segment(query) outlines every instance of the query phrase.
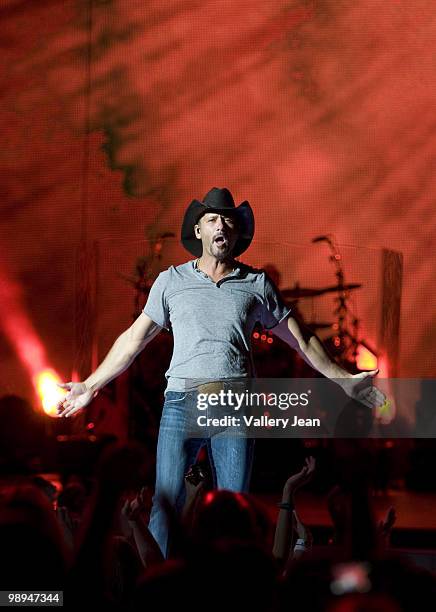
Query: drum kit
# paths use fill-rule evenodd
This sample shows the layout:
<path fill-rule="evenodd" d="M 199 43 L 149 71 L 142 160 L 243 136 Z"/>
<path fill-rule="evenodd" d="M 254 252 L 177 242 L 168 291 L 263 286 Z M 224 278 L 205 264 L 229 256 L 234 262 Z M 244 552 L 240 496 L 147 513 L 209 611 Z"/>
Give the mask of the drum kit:
<path fill-rule="evenodd" d="M 350 331 L 347 321 L 350 310 L 348 303 L 349 297 L 349 292 L 356 290 L 363 285 L 356 283 L 344 283 L 318 288 L 301 287 L 297 282 L 294 287 L 282 289 L 280 292 L 285 303 L 292 308 L 293 314 L 307 327 L 316 333 L 323 330 L 330 333 L 322 340 L 328 351 L 337 362 L 351 370 L 359 371 L 355 368 L 358 346 L 361 341 L 358 337 L 359 320 L 353 315 L 351 321 L 352 331 Z M 337 305 L 334 311 L 334 320 L 330 321 L 313 320 L 309 322 L 305 320 L 300 308 L 300 301 L 320 297 L 331 293 L 337 294 L 334 299 Z M 280 353 L 279 347 L 275 346 L 275 339 L 271 331 L 263 330 L 259 328 L 253 333 L 255 355 L 269 349 Z M 313 374 L 310 369 L 304 367 L 305 377 L 309 377 Z"/>
<path fill-rule="evenodd" d="M 322 330 L 331 330 L 330 335 L 323 339 L 323 343 L 338 363 L 349 368 L 358 371 L 356 367 L 358 348 L 362 341 L 359 337 L 359 320 L 350 307 L 350 293 L 362 287 L 361 283 L 345 283 L 345 276 L 342 257 L 333 235 L 328 235 L 315 238 L 311 242 L 326 242 L 330 249 L 329 260 L 333 263 L 335 270 L 336 283 L 332 285 L 318 288 L 300 286 L 298 282 L 292 287 L 282 289 L 280 292 L 285 302 L 292 307 L 295 314 L 306 326 L 315 332 Z M 316 321 L 306 322 L 299 308 L 300 300 L 317 298 L 329 294 L 335 294 L 334 301 L 336 306 L 333 312 L 334 320 L 330 321 Z M 270 339 L 271 333 L 263 331 L 255 334 L 255 339 L 266 340 L 271 344 L 274 342 Z"/>
<path fill-rule="evenodd" d="M 332 334 L 323 340 L 330 352 L 341 361 L 356 362 L 357 348 L 359 343 L 358 336 L 358 328 L 359 320 L 353 315 L 351 321 L 352 331 L 349 330 L 346 322 L 350 309 L 348 304 L 349 296 L 349 292 L 359 289 L 362 285 L 358 283 L 344 283 L 318 288 L 301 287 L 297 284 L 291 288 L 285 288 L 280 292 L 286 303 L 293 307 L 294 311 L 308 328 L 314 331 L 331 329 Z M 334 311 L 335 321 L 317 321 L 305 322 L 304 318 L 299 309 L 299 300 L 310 298 L 316 298 L 331 293 L 337 293 L 334 301 L 338 304 Z"/>

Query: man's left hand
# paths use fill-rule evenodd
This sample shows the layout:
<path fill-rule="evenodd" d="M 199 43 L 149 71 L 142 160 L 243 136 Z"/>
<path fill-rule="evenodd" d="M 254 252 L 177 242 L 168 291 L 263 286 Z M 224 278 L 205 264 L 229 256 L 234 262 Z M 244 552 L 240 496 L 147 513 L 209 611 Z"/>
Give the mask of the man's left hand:
<path fill-rule="evenodd" d="M 360 372 L 337 381 L 347 395 L 371 409 L 375 409 L 381 406 L 387 401 L 385 394 L 375 387 L 372 380 L 374 376 L 378 375 L 379 369 Z"/>

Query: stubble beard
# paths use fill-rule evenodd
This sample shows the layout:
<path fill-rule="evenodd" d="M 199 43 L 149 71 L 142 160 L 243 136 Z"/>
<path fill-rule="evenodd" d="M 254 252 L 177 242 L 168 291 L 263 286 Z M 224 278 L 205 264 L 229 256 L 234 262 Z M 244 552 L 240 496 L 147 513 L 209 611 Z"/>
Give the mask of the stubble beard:
<path fill-rule="evenodd" d="M 216 259 L 221 262 L 228 258 L 229 257 L 231 252 L 230 245 L 228 245 L 224 248 L 217 247 L 215 243 L 213 243 L 211 247 L 211 252 L 215 259 Z"/>

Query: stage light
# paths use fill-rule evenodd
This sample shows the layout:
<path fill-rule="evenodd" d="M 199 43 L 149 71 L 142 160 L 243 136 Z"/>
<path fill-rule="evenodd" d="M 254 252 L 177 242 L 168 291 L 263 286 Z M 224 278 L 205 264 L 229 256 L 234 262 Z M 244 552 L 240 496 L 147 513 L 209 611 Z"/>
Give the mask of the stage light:
<path fill-rule="evenodd" d="M 368 348 L 361 343 L 359 343 L 357 350 L 356 361 L 356 365 L 359 370 L 372 370 L 377 368 L 378 362 L 377 356 Z"/>
<path fill-rule="evenodd" d="M 51 416 L 56 416 L 56 405 L 67 392 L 57 387 L 56 382 L 62 382 L 54 370 L 50 368 L 44 346 L 24 308 L 22 296 L 23 291 L 21 286 L 13 279 L 8 272 L 5 262 L 0 261 L 0 315 L 2 323 L 2 332 L 11 344 L 24 368 L 32 381 L 35 393 L 40 398 L 42 407 L 45 413 Z"/>
<path fill-rule="evenodd" d="M 57 416 L 57 412 L 56 408 L 58 404 L 65 396 L 67 391 L 62 389 L 56 384 L 61 382 L 60 378 L 52 369 L 46 369 L 37 373 L 34 378 L 34 385 L 41 402 L 42 408 L 47 415 L 53 417 Z"/>

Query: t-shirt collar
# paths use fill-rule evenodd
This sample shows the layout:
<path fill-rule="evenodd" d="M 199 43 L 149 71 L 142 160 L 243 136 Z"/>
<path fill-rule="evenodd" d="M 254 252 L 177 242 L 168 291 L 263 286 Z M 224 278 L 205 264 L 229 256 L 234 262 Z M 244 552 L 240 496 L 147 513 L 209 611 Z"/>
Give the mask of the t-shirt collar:
<path fill-rule="evenodd" d="M 236 260 L 235 261 L 235 269 L 231 272 L 221 279 L 222 280 L 235 276 L 239 276 L 240 274 L 240 264 L 241 263 Z M 207 277 L 208 276 L 197 267 L 197 263 L 198 259 L 194 259 L 196 260 L 192 260 L 192 267 L 194 271 L 194 272 L 198 273 Z"/>

